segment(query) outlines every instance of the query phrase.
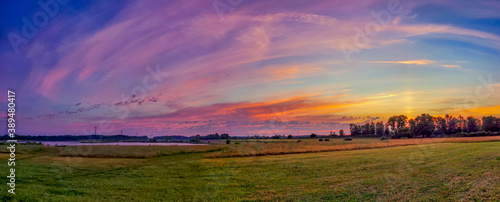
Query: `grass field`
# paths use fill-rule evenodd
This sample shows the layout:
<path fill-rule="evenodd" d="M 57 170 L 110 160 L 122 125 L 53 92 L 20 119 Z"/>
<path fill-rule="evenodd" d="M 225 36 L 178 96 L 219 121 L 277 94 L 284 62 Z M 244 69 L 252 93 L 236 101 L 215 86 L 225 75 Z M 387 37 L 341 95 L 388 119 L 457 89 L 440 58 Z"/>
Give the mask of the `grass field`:
<path fill-rule="evenodd" d="M 252 144 L 274 145 L 288 144 L 285 142 L 263 143 L 253 142 L 227 146 L 210 145 L 184 152 L 177 147 L 119 146 L 104 148 L 86 148 L 31 146 L 25 146 L 18 152 L 16 172 L 17 194 L 13 197 L 7 193 L 5 184 L 0 195 L 0 200 L 39 201 L 95 201 L 110 200 L 121 201 L 138 200 L 147 201 L 170 200 L 176 201 L 251 200 L 304 200 L 308 201 L 331 200 L 477 200 L 494 201 L 500 199 L 500 142 L 473 142 L 477 141 L 493 141 L 489 139 L 465 139 L 455 138 L 433 142 L 427 142 L 420 140 L 400 140 L 407 144 L 412 141 L 416 145 L 402 146 L 396 145 L 380 148 L 312 153 L 241 157 L 211 158 L 210 156 L 223 151 L 232 152 L 241 147 L 253 148 Z M 356 139 L 350 143 L 331 141 L 327 146 L 370 145 L 382 141 L 375 139 L 363 139 L 356 143 Z M 134 157 L 132 158 L 112 158 L 70 157 L 65 155 L 78 152 L 89 154 L 106 153 L 120 157 Z M 6 176 L 8 169 L 6 163 L 0 165 L 0 169 Z M 303 141 L 311 145 L 322 145 L 318 142 Z M 1 153 L 0 158 L 8 159 L 8 153 Z M 297 144 L 295 140 L 289 144 Z"/>

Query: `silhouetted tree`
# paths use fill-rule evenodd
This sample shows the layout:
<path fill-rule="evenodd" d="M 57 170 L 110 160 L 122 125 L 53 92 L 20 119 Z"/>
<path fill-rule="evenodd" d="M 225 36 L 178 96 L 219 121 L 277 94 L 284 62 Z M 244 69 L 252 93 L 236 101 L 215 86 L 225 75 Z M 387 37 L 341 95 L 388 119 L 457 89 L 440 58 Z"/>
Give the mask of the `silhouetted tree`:
<path fill-rule="evenodd" d="M 450 115 L 446 114 L 445 116 L 447 127 L 446 133 L 449 134 L 455 134 L 457 131 L 458 119 Z"/>
<path fill-rule="evenodd" d="M 397 127 L 397 131 L 399 132 L 403 131 L 406 127 L 407 120 L 408 120 L 407 116 L 403 115 L 399 115 L 399 117 L 398 115 L 396 119 Z"/>
<path fill-rule="evenodd" d="M 463 132 L 466 131 L 466 126 L 465 128 L 466 122 L 467 121 L 465 121 L 463 116 L 459 115 L 458 120 L 458 125 L 459 123 L 457 133 Z"/>
<path fill-rule="evenodd" d="M 416 121 L 413 119 L 411 119 L 408 121 L 409 125 L 409 132 L 411 137 L 415 137 Z"/>
<path fill-rule="evenodd" d="M 386 124 L 387 126 L 391 128 L 392 131 L 395 131 L 396 128 L 397 116 L 393 116 L 389 118 Z"/>
<path fill-rule="evenodd" d="M 376 131 L 376 128 L 374 123 L 372 121 L 370 124 L 369 131 L 370 136 L 371 135 L 375 135 Z"/>
<path fill-rule="evenodd" d="M 381 122 L 377 122 L 376 125 L 376 135 L 381 137 L 382 136 L 384 135 L 384 125 L 382 121 Z"/>
<path fill-rule="evenodd" d="M 448 130 L 447 129 L 446 119 L 445 119 L 441 117 L 435 117 L 434 120 L 436 124 L 436 133 L 441 135 L 446 134 L 444 133 Z"/>
<path fill-rule="evenodd" d="M 357 136 L 361 134 L 361 131 L 359 126 L 355 124 L 351 124 L 349 125 L 350 127 L 350 132 L 351 136 Z"/>
<path fill-rule="evenodd" d="M 428 114 L 422 114 L 422 115 L 415 118 L 416 123 L 415 132 L 416 135 L 422 135 L 422 137 L 430 137 L 433 133 L 435 129 L 434 121 L 432 116 Z"/>
<path fill-rule="evenodd" d="M 496 132 L 500 131 L 500 119 L 496 117 L 491 116 L 485 117 L 487 116 L 483 117 L 482 118 L 482 125 L 483 131 L 492 132 Z"/>
<path fill-rule="evenodd" d="M 477 132 L 479 128 L 478 127 L 477 119 L 471 116 L 470 116 L 468 117 L 467 118 L 467 131 L 470 132 Z"/>
<path fill-rule="evenodd" d="M 370 124 L 369 123 L 365 123 L 365 124 L 362 129 L 362 134 L 364 135 L 368 135 L 370 132 Z"/>

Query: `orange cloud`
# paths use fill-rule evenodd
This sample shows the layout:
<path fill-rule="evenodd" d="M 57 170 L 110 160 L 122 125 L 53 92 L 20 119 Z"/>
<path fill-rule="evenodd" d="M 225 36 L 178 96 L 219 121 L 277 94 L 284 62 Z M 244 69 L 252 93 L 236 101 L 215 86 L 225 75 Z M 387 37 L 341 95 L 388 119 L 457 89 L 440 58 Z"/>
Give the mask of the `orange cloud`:
<path fill-rule="evenodd" d="M 368 61 L 368 63 L 374 63 L 391 64 L 409 64 L 422 65 L 426 65 L 435 63 L 435 61 L 429 60 L 409 60 L 407 61 Z"/>
<path fill-rule="evenodd" d="M 440 65 L 440 66 L 448 68 L 460 68 L 460 66 L 456 65 Z"/>
<path fill-rule="evenodd" d="M 499 115 L 500 113 L 500 105 L 496 105 L 498 106 L 481 107 L 473 109 L 468 110 L 464 110 L 462 113 L 468 114 L 476 116 L 495 115 Z"/>

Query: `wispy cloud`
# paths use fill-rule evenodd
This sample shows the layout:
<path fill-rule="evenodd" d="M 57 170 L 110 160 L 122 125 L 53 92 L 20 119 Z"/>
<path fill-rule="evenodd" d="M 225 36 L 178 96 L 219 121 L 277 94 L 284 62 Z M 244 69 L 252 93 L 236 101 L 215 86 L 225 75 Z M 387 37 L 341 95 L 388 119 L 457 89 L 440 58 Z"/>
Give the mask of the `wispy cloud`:
<path fill-rule="evenodd" d="M 421 65 L 425 65 L 434 64 L 435 62 L 436 61 L 428 60 L 409 60 L 405 61 L 366 61 L 364 62 L 370 63 L 387 64 L 408 64 Z"/>

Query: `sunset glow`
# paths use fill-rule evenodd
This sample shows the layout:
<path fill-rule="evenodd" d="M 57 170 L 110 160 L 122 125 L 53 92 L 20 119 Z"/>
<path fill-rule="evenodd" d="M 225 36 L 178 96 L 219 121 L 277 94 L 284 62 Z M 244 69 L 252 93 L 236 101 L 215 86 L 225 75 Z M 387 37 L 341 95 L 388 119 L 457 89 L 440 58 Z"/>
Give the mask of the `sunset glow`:
<path fill-rule="evenodd" d="M 411 118 L 426 113 L 438 116 L 447 114 L 469 116 L 500 115 L 500 3 L 493 1 L 478 1 L 476 8 L 469 7 L 459 1 L 435 0 L 412 1 L 402 0 L 395 6 L 388 1 L 368 0 L 356 2 L 344 0 L 311 2 L 310 1 L 243 1 L 229 10 L 221 11 L 214 7 L 213 1 L 113 1 L 70 2 L 59 7 L 60 11 L 24 43 L 13 45 L 11 38 L 3 37 L 0 44 L 1 77 L 0 84 L 0 104 L 7 107 L 6 89 L 16 90 L 18 129 L 20 135 L 36 135 L 93 134 L 94 126 L 98 126 L 98 133 L 110 135 L 118 134 L 155 136 L 164 135 L 204 135 L 217 132 L 236 136 L 306 134 L 327 134 L 331 131 L 348 130 L 350 123 L 386 121 L 389 116 L 403 114 Z M 41 7 L 34 1 L 26 3 L 27 7 L 5 6 L 2 10 L 2 37 L 12 33 L 24 38 L 22 17 L 30 19 Z"/>

